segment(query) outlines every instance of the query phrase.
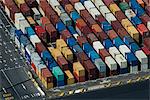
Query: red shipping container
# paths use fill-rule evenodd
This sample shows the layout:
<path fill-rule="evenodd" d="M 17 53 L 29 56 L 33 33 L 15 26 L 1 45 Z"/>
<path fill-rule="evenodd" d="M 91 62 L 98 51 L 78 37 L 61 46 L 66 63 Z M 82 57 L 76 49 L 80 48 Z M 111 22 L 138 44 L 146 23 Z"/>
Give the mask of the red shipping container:
<path fill-rule="evenodd" d="M 57 31 L 53 25 L 51 24 L 47 24 L 46 27 L 45 27 L 48 34 L 48 38 L 47 36 L 48 42 L 55 42 L 58 37 Z"/>
<path fill-rule="evenodd" d="M 78 81 L 76 82 L 85 82 L 85 76 L 79 76 L 75 73 L 77 72 L 73 72 L 74 75 L 76 80 Z"/>
<path fill-rule="evenodd" d="M 75 10 L 73 6 L 71 4 L 67 4 L 66 6 L 65 4 L 65 9 L 68 14 L 69 14 L 73 11 Z"/>
<path fill-rule="evenodd" d="M 12 5 L 10 9 L 9 7 L 10 11 L 10 17 L 14 22 L 15 18 L 15 13 L 19 13 L 20 12 L 16 5 Z"/>
<path fill-rule="evenodd" d="M 50 17 L 47 17 L 51 20 L 49 21 L 52 22 L 55 26 L 60 20 L 60 19 L 57 14 L 53 14 L 55 15 L 50 15 Z"/>
<path fill-rule="evenodd" d="M 148 37 L 144 39 L 144 44 L 150 51 L 150 37 Z"/>
<path fill-rule="evenodd" d="M 36 0 L 25 0 L 27 4 L 30 8 L 36 7 L 37 9 L 38 5 L 38 4 Z"/>
<path fill-rule="evenodd" d="M 101 27 L 97 24 L 93 24 L 95 25 L 92 25 L 92 31 L 96 34 L 100 32 L 102 32 L 102 31 Z"/>
<path fill-rule="evenodd" d="M 97 72 L 98 72 L 95 66 L 91 61 L 92 60 L 87 60 L 85 61 L 84 61 L 83 65 L 86 70 L 87 76 L 88 76 L 88 80 L 92 80 L 97 78 L 98 74 Z"/>
<path fill-rule="evenodd" d="M 105 61 L 105 57 L 110 56 L 110 55 L 107 51 L 106 49 L 103 49 L 99 50 L 99 53 L 103 61 Z"/>
<path fill-rule="evenodd" d="M 41 17 L 40 20 L 44 29 L 46 28 L 44 27 L 48 24 L 50 24 L 50 22 L 48 18 L 46 17 Z"/>
<path fill-rule="evenodd" d="M 78 61 L 82 62 L 80 63 L 82 64 L 85 62 L 83 61 L 89 60 L 88 56 L 83 52 L 81 52 L 77 54 L 77 57 Z"/>
<path fill-rule="evenodd" d="M 96 24 L 96 22 L 91 16 L 89 17 L 84 19 L 88 26 L 91 27 L 92 27 L 92 25 Z"/>
<path fill-rule="evenodd" d="M 80 18 L 76 20 L 76 25 L 80 30 L 86 27 L 87 27 L 87 26 L 83 19 Z"/>
<path fill-rule="evenodd" d="M 66 60 L 63 56 L 59 56 L 57 59 L 57 62 L 63 71 L 68 70 L 69 70 L 68 62 Z"/>
<path fill-rule="evenodd" d="M 87 18 L 91 17 L 90 13 L 86 10 L 81 10 L 80 13 L 81 16 L 85 18 Z"/>
<path fill-rule="evenodd" d="M 112 40 L 117 37 L 118 37 L 117 33 L 113 30 L 109 30 L 107 33 L 110 39 Z"/>
<path fill-rule="evenodd" d="M 113 76 L 118 75 L 118 71 L 116 70 L 111 70 L 109 74 L 111 75 L 109 76 Z"/>
<path fill-rule="evenodd" d="M 145 9 L 148 15 L 150 16 L 150 6 L 146 6 Z"/>
<path fill-rule="evenodd" d="M 106 21 L 104 17 L 101 15 L 99 16 L 98 16 L 96 20 L 98 20 L 98 22 L 101 22 L 99 23 Z"/>
<path fill-rule="evenodd" d="M 86 36 L 91 33 L 92 33 L 91 29 L 87 26 L 83 28 L 82 27 L 81 32 L 84 33 L 82 34 Z"/>
<path fill-rule="evenodd" d="M 138 26 L 137 24 L 137 29 L 140 33 L 143 38 L 150 37 L 150 33 L 147 28 L 144 24 L 139 24 Z"/>
<path fill-rule="evenodd" d="M 104 42 L 102 41 L 108 38 L 107 34 L 102 31 L 102 32 L 95 34 L 98 38 L 98 40 L 99 38 L 101 42 Z"/>
<path fill-rule="evenodd" d="M 44 51 L 46 51 L 46 47 L 42 44 L 44 43 L 39 42 L 41 43 L 36 43 L 35 46 L 36 44 L 36 49 L 38 53 L 42 56 L 41 53 Z"/>
<path fill-rule="evenodd" d="M 20 5 L 20 9 L 25 16 L 31 16 L 32 15 L 31 12 L 30 8 L 28 7 L 26 3 Z"/>
<path fill-rule="evenodd" d="M 35 26 L 35 30 L 38 36 L 46 43 L 47 43 L 47 32 L 41 27 L 43 26 Z"/>
<path fill-rule="evenodd" d="M 87 39 L 92 46 L 93 44 L 93 42 L 98 41 L 97 37 L 92 33 L 91 33 L 87 35 Z"/>
<path fill-rule="evenodd" d="M 80 1 L 78 0 L 69 0 L 72 5 L 73 5 L 78 2 Z"/>
<path fill-rule="evenodd" d="M 61 33 L 61 38 L 65 40 L 66 42 L 68 38 L 72 37 L 71 33 L 66 29 L 67 30 L 63 30 Z"/>
<path fill-rule="evenodd" d="M 124 28 L 120 28 L 120 30 L 119 28 L 117 32 L 118 34 L 121 38 L 122 40 L 125 36 L 129 36 L 129 35 L 125 29 Z"/>
<path fill-rule="evenodd" d="M 83 44 L 87 42 L 88 42 L 84 36 L 78 36 L 77 39 L 78 42 L 81 47 L 82 47 Z"/>
<path fill-rule="evenodd" d="M 119 21 L 117 19 L 116 21 L 112 21 L 111 24 L 115 31 L 116 31 L 117 33 L 118 29 L 123 28 Z"/>
<path fill-rule="evenodd" d="M 36 67 L 32 61 L 31 64 L 31 65 L 34 71 L 36 72 Z"/>
<path fill-rule="evenodd" d="M 116 17 L 119 21 L 119 22 L 123 21 L 121 20 L 126 18 L 125 14 L 121 11 L 117 11 L 116 13 L 115 11 L 115 15 Z"/>
<path fill-rule="evenodd" d="M 59 0 L 59 2 L 64 8 L 65 6 L 65 5 L 69 4 L 69 0 Z"/>
<path fill-rule="evenodd" d="M 49 68 L 43 68 L 41 71 L 42 78 L 43 77 L 46 81 L 48 83 L 52 83 L 53 82 L 53 78 L 52 73 L 47 69 Z"/>
<path fill-rule="evenodd" d="M 104 3 L 108 6 L 113 3 L 115 2 L 112 0 L 103 0 Z"/>

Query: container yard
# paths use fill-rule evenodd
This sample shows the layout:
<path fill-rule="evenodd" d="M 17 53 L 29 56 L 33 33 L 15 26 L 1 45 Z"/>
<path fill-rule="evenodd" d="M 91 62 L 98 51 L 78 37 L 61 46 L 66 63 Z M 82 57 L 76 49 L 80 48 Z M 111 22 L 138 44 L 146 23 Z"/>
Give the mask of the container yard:
<path fill-rule="evenodd" d="M 5 100 L 20 99 L 51 99 L 64 97 L 66 98 L 71 95 L 87 92 L 116 87 L 124 86 L 128 84 L 136 83 L 150 79 L 150 0 L 0 0 L 0 31 L 2 35 L 0 35 L 0 71 L 2 79 L 2 86 L 0 86 L 1 98 Z M 16 72 L 14 77 L 24 81 L 16 81 L 17 83 L 12 84 L 16 80 L 11 79 L 12 75 L 8 73 L 19 68 L 22 68 L 24 74 L 22 75 Z M 25 76 L 26 73 L 26 80 L 22 80 Z M 12 48 L 6 46 L 11 44 Z M 11 65 L 7 59 L 10 59 Z M 18 87 L 23 88 L 21 91 Z"/>

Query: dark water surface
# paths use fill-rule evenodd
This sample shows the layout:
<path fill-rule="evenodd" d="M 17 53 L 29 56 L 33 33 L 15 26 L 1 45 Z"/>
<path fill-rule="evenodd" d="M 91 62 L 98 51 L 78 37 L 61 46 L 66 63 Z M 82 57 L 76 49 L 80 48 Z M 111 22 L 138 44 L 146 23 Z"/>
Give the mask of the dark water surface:
<path fill-rule="evenodd" d="M 77 94 L 67 97 L 62 98 L 62 99 L 75 100 L 84 100 L 82 99 L 87 100 L 87 99 L 90 100 L 96 99 L 99 100 L 150 100 L 150 80 L 146 80 L 146 81 L 139 82 L 131 84 L 129 84 L 121 86 L 114 87 L 112 88 L 102 89 L 94 91 L 81 94 Z"/>

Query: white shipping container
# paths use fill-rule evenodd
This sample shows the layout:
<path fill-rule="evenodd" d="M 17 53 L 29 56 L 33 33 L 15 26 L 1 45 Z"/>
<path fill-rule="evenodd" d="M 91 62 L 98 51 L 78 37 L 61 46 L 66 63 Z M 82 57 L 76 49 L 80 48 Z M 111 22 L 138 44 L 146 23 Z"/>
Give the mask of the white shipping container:
<path fill-rule="evenodd" d="M 76 9 L 79 14 L 80 14 L 81 9 L 82 10 L 85 10 L 85 8 L 82 4 L 81 2 L 78 2 L 74 4 L 74 8 Z"/>
<path fill-rule="evenodd" d="M 121 54 L 120 53 L 116 47 L 110 47 L 109 50 L 109 52 L 114 59 L 116 56 L 117 55 Z"/>
<path fill-rule="evenodd" d="M 19 49 L 20 47 L 20 43 L 17 37 L 15 37 L 15 44 L 16 44 Z"/>
<path fill-rule="evenodd" d="M 29 55 L 30 57 L 31 55 L 35 50 L 31 44 L 30 44 L 26 46 L 25 49 Z"/>
<path fill-rule="evenodd" d="M 35 44 L 41 42 L 41 41 L 37 35 L 31 35 L 30 38 L 31 43 L 34 45 L 35 48 Z"/>
<path fill-rule="evenodd" d="M 125 14 L 131 21 L 131 18 L 136 16 L 136 15 L 133 11 L 132 9 L 127 9 L 129 10 L 125 10 Z"/>
<path fill-rule="evenodd" d="M 32 10 L 34 13 L 34 20 L 40 20 L 41 16 L 39 10 L 38 12 L 37 8 L 33 7 L 35 8 L 32 8 Z"/>
<path fill-rule="evenodd" d="M 26 32 L 25 28 L 30 27 L 30 25 L 26 20 L 23 20 L 19 21 L 19 27 L 22 31 L 24 34 Z"/>
<path fill-rule="evenodd" d="M 147 71 L 148 67 L 148 64 L 141 64 L 141 71 Z"/>
<path fill-rule="evenodd" d="M 84 5 L 89 12 L 91 8 L 95 8 L 94 4 L 89 0 L 88 1 L 84 1 Z"/>
<path fill-rule="evenodd" d="M 61 5 L 60 4 L 57 0 L 46 0 L 49 2 L 53 9 L 57 8 L 55 7 L 57 6 Z"/>
<path fill-rule="evenodd" d="M 79 35 L 76 33 L 77 34 L 73 34 L 73 35 L 75 38 L 76 40 Z"/>
<path fill-rule="evenodd" d="M 39 53 L 33 52 L 31 55 L 31 61 L 34 62 L 39 62 L 40 64 L 41 60 L 41 59 L 39 55 L 37 54 Z M 36 66 L 37 66 L 37 65 L 36 64 Z"/>
<path fill-rule="evenodd" d="M 91 8 L 89 12 L 95 20 L 99 15 L 101 15 L 99 11 L 98 12 L 97 8 Z"/>
<path fill-rule="evenodd" d="M 102 6 L 105 5 L 102 0 L 92 0 L 98 9 L 101 5 Z"/>
<path fill-rule="evenodd" d="M 39 7 L 39 11 L 44 17 L 45 15 L 45 14 L 41 7 Z"/>
<path fill-rule="evenodd" d="M 106 13 L 110 13 L 110 10 L 106 7 L 108 6 L 100 6 L 99 9 L 103 16 L 105 16 Z"/>
<path fill-rule="evenodd" d="M 117 64 L 114 59 L 110 56 L 106 57 L 105 58 L 105 62 L 110 69 L 111 70 L 117 70 Z"/>
<path fill-rule="evenodd" d="M 54 9 L 57 13 L 59 16 L 63 13 L 65 13 L 65 10 L 61 7 L 63 6 L 58 5 L 60 6 L 56 6 L 56 8 Z"/>
<path fill-rule="evenodd" d="M 96 51 L 99 55 L 99 50 L 104 49 L 104 47 L 101 43 L 100 41 L 96 41 L 94 42 L 93 43 L 93 47 Z"/>
<path fill-rule="evenodd" d="M 106 13 L 105 16 L 106 20 L 110 23 L 113 21 L 116 21 L 117 20 L 113 14 L 111 13 Z"/>
<path fill-rule="evenodd" d="M 150 31 L 150 21 L 148 21 L 147 23 L 147 27 Z"/>
<path fill-rule="evenodd" d="M 138 66 L 130 66 L 130 73 L 134 73 L 138 72 Z"/>
<path fill-rule="evenodd" d="M 6 5 L 5 6 L 5 11 L 7 14 L 10 19 L 10 11 Z"/>
<path fill-rule="evenodd" d="M 119 47 L 120 52 L 123 54 L 124 58 L 126 53 L 130 53 L 131 52 L 129 48 L 125 45 L 122 45 L 120 46 Z"/>
<path fill-rule="evenodd" d="M 78 34 L 81 36 L 82 34 L 79 28 L 76 26 L 75 28 Z"/>
<path fill-rule="evenodd" d="M 139 61 L 143 64 L 147 64 L 148 63 L 148 59 L 146 55 L 142 50 L 139 50 L 135 52 L 135 54 Z"/>
<path fill-rule="evenodd" d="M 121 69 L 122 68 L 127 68 L 127 61 L 123 56 L 122 54 L 118 54 L 120 55 L 116 55 L 115 59 L 119 65 Z"/>

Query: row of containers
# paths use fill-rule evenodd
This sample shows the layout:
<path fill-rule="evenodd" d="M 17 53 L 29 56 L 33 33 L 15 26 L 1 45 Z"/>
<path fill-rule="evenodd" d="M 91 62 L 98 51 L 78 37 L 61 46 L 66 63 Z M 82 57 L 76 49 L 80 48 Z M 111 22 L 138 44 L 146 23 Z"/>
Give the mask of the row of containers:
<path fill-rule="evenodd" d="M 73 84 L 77 82 L 82 82 L 119 74 L 131 73 L 139 71 L 146 71 L 150 66 L 150 44 L 149 21 L 146 20 L 150 17 L 144 10 L 139 3 L 135 0 L 131 0 L 126 2 L 119 0 L 102 0 L 60 0 L 62 1 L 53 0 L 3 0 L 3 5 L 7 14 L 13 21 L 16 27 L 14 34 L 14 40 L 16 44 L 20 49 L 27 60 L 41 80 L 45 87 L 49 89 L 53 87 Z M 136 3 L 137 6 L 133 8 Z M 144 19 L 146 15 L 147 19 Z"/>

